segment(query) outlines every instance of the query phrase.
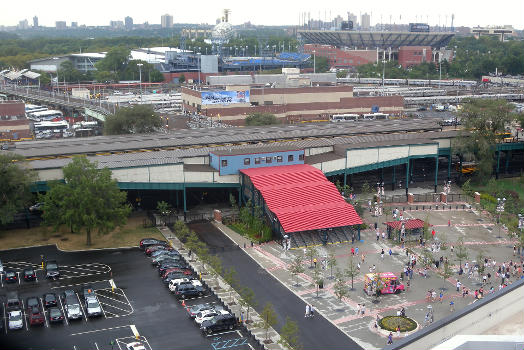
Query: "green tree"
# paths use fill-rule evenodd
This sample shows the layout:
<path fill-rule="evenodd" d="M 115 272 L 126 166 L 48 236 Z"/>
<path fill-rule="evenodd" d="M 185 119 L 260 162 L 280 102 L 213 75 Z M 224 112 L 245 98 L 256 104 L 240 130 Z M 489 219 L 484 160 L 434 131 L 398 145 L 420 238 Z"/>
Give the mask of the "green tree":
<path fill-rule="evenodd" d="M 223 276 L 224 280 L 228 285 L 228 289 L 230 302 L 233 306 L 234 302 L 232 297 L 232 293 L 235 287 L 238 286 L 238 282 L 236 278 L 236 271 L 234 268 L 230 268 L 226 270 L 223 270 Z"/>
<path fill-rule="evenodd" d="M 270 328 L 275 326 L 278 322 L 277 315 L 272 304 L 269 302 L 267 302 L 264 307 L 260 315 L 262 319 L 261 323 L 259 325 L 261 328 L 265 330 L 265 337 L 266 341 L 268 339 L 269 331 Z"/>
<path fill-rule="evenodd" d="M 191 233 L 189 229 L 185 223 L 182 221 L 178 220 L 174 223 L 173 228 L 173 230 L 180 241 L 184 243 L 186 242 Z"/>
<path fill-rule="evenodd" d="M 298 285 L 298 275 L 304 272 L 305 270 L 304 266 L 303 265 L 303 257 L 300 253 L 299 255 L 295 256 L 289 267 L 289 270 L 291 274 L 295 277 L 295 285 Z"/>
<path fill-rule="evenodd" d="M 443 289 L 445 285 L 445 281 L 453 275 L 453 272 L 448 262 L 444 262 L 444 267 L 442 271 L 441 275 L 443 279 L 444 284 Z"/>
<path fill-rule="evenodd" d="M 327 266 L 329 267 L 330 271 L 330 278 L 333 278 L 333 268 L 336 268 L 337 266 L 337 260 L 334 251 L 330 251 L 328 255 L 327 262 Z"/>
<path fill-rule="evenodd" d="M 83 80 L 83 75 L 81 72 L 74 68 L 73 64 L 71 61 L 67 60 L 67 61 L 62 62 L 58 71 L 58 81 L 63 82 L 63 81 L 70 82 L 76 82 L 82 80 Z"/>
<path fill-rule="evenodd" d="M 157 202 L 157 210 L 160 214 L 162 218 L 162 220 L 165 226 L 165 219 L 170 213 L 171 212 L 169 203 L 168 203 L 164 201 L 161 201 Z"/>
<path fill-rule="evenodd" d="M 23 159 L 19 156 L 9 153 L 4 154 L 0 154 L 0 183 L 0 225 L 4 225 L 13 221 L 15 213 L 21 210 L 30 203 L 31 197 L 30 185 L 36 180 L 36 174 L 25 166 Z"/>
<path fill-rule="evenodd" d="M 340 271 L 337 268 L 337 272 L 335 274 L 335 283 L 333 287 L 333 289 L 335 296 L 341 303 L 343 298 L 348 296 L 349 294 L 347 287 L 344 280 L 344 274 Z"/>
<path fill-rule="evenodd" d="M 315 59 L 315 69 L 316 73 L 323 73 L 328 71 L 330 67 L 329 68 L 328 60 L 326 57 L 320 56 L 316 56 Z"/>
<path fill-rule="evenodd" d="M 254 113 L 249 115 L 248 115 L 245 120 L 246 125 L 251 126 L 259 126 L 268 125 L 279 124 L 279 122 L 275 115 L 268 113 Z"/>
<path fill-rule="evenodd" d="M 127 67 L 130 57 L 130 49 L 121 46 L 117 46 L 109 50 L 103 59 L 102 59 L 95 64 L 95 66 L 98 72 L 109 72 L 113 73 L 115 77 L 120 78 L 124 73 Z"/>
<path fill-rule="evenodd" d="M 426 215 L 426 217 L 424 221 L 423 230 L 423 237 L 425 241 L 427 241 L 431 239 L 432 237 L 430 230 L 429 215 Z"/>
<path fill-rule="evenodd" d="M 357 266 L 354 262 L 353 257 L 351 257 L 348 262 L 348 263 L 347 267 L 345 271 L 345 275 L 350 278 L 351 278 L 351 290 L 354 290 L 354 278 L 357 277 L 359 272 Z"/>
<path fill-rule="evenodd" d="M 162 121 L 158 114 L 154 111 L 152 106 L 148 105 L 134 105 L 136 106 L 120 108 L 116 113 L 117 114 L 107 116 L 104 125 L 104 134 L 107 135 L 131 134 L 138 133 L 151 133 L 157 131 L 162 125 Z"/>
<path fill-rule="evenodd" d="M 240 291 L 240 293 L 239 293 L 241 297 L 240 301 L 239 301 L 242 307 L 246 307 L 247 311 L 246 318 L 246 323 L 249 323 L 249 318 L 250 308 L 255 308 L 257 305 L 256 297 L 254 292 L 251 288 L 247 287 L 243 287 Z"/>
<path fill-rule="evenodd" d="M 84 156 L 75 156 L 71 162 L 63 168 L 63 172 L 65 183 L 58 182 L 50 183 L 50 189 L 43 197 L 44 205 L 42 218 L 45 224 L 57 226 L 64 224 L 69 226 L 76 231 L 84 229 L 86 233 L 86 243 L 89 247 L 92 241 L 91 236 L 92 231 L 96 230 L 100 233 L 109 233 L 118 226 L 125 224 L 127 217 L 131 211 L 131 207 L 126 202 L 126 193 L 119 190 L 116 180 L 111 178 L 111 171 L 107 168 L 99 169 L 96 162 L 91 162 Z"/>
<path fill-rule="evenodd" d="M 455 254 L 457 258 L 459 261 L 460 268 L 462 268 L 462 261 L 463 261 L 468 259 L 468 253 L 466 247 L 464 246 L 464 242 L 462 237 L 460 237 L 457 241 L 456 243 Z"/>
<path fill-rule="evenodd" d="M 311 285 L 315 287 L 316 289 L 316 296 L 318 299 L 318 297 L 320 286 L 323 286 L 324 281 L 323 280 L 323 274 L 319 264 L 314 268 L 312 276 L 312 281 Z"/>
<path fill-rule="evenodd" d="M 182 73 L 179 77 L 179 83 L 182 84 L 186 81 L 185 75 L 183 74 Z"/>
<path fill-rule="evenodd" d="M 285 347 L 296 350 L 301 350 L 302 346 L 299 340 L 299 331 L 298 324 L 294 321 L 287 315 L 286 321 L 280 332 L 280 337 L 279 343 Z"/>
<path fill-rule="evenodd" d="M 493 170 L 495 160 L 494 156 L 496 143 L 500 142 L 500 138 L 497 134 L 504 132 L 506 128 L 517 116 L 512 112 L 514 107 L 505 100 L 497 100 L 471 99 L 465 103 L 463 109 L 459 112 L 464 129 L 456 140 L 456 144 L 457 152 L 466 158 L 476 162 L 476 177 L 480 180 L 484 180 L 491 177 Z"/>
<path fill-rule="evenodd" d="M 338 72 L 337 70 L 336 77 L 339 78 L 346 78 L 348 73 L 348 71 L 346 70 L 339 70 Z"/>
<path fill-rule="evenodd" d="M 314 268 L 313 263 L 314 259 L 318 256 L 318 252 L 316 248 L 313 246 L 308 246 L 305 253 L 306 257 L 310 262 L 310 268 Z"/>

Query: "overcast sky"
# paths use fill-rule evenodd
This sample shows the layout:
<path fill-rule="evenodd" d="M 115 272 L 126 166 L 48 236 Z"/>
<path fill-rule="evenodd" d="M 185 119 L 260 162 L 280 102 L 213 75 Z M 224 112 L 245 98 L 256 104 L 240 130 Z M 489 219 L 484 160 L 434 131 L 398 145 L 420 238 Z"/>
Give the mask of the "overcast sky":
<path fill-rule="evenodd" d="M 334 0 L 324 3 L 332 7 L 321 7 L 323 1 L 313 0 L 232 0 L 228 1 L 206 0 L 191 1 L 169 0 L 155 0 L 150 2 L 141 0 L 92 0 L 86 1 L 64 0 L 25 0 L 19 3 L 15 1 L 4 0 L 0 15 L 0 25 L 17 25 L 19 20 L 27 19 L 31 25 L 33 15 L 38 16 L 40 25 L 53 27 L 56 20 L 66 20 L 69 27 L 71 21 L 89 25 L 108 25 L 110 20 L 123 20 L 125 16 L 131 16 L 135 23 L 143 23 L 147 21 L 151 24 L 160 23 L 160 16 L 165 13 L 173 15 L 175 23 L 205 23 L 214 24 L 216 19 L 221 16 L 223 7 L 231 9 L 230 22 L 235 25 L 249 21 L 254 24 L 279 25 L 298 25 L 300 12 L 309 12 L 312 19 L 334 17 L 339 14 L 346 18 L 348 10 L 357 15 L 367 12 L 371 14 L 371 25 L 381 22 L 390 23 L 427 22 L 431 25 L 439 24 L 450 26 L 452 14 L 455 14 L 454 26 L 500 25 L 509 24 L 520 30 L 524 27 L 524 0 L 489 1 L 485 0 L 436 0 L 432 1 L 422 0 L 385 0 L 363 1 Z"/>

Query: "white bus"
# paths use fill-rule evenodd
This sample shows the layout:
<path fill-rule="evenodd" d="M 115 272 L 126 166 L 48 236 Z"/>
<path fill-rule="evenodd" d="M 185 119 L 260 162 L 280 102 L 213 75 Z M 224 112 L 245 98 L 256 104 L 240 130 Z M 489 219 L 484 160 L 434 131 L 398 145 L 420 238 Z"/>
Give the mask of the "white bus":
<path fill-rule="evenodd" d="M 59 121 L 55 122 L 49 121 L 44 121 L 40 122 L 34 123 L 34 129 L 35 133 L 38 133 L 46 131 L 50 131 L 54 133 L 59 133 L 64 131 L 68 129 L 69 125 L 67 121 Z"/>
<path fill-rule="evenodd" d="M 57 110 L 47 110 L 38 112 L 30 113 L 29 112 L 28 118 L 35 121 L 49 121 L 56 118 L 63 118 L 63 114 L 61 111 Z"/>
<path fill-rule="evenodd" d="M 333 122 L 339 122 L 354 121 L 358 121 L 360 118 L 361 117 L 357 114 L 338 114 L 330 116 L 330 121 Z"/>
<path fill-rule="evenodd" d="M 388 114 L 380 113 L 370 113 L 368 114 L 364 114 L 362 118 L 364 120 L 385 120 L 389 118 L 389 116 Z"/>

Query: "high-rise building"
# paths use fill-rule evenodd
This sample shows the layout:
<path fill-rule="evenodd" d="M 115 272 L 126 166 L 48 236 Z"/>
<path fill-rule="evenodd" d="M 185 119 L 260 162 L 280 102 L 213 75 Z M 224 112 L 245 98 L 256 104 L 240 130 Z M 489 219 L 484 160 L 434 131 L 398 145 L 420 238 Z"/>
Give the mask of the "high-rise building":
<path fill-rule="evenodd" d="M 370 30 L 370 15 L 366 13 L 364 13 L 361 17 L 361 30 Z"/>
<path fill-rule="evenodd" d="M 126 16 L 124 20 L 125 24 L 126 31 L 127 30 L 131 30 L 133 27 L 133 18 L 129 16 Z"/>
<path fill-rule="evenodd" d="M 56 21 L 55 24 L 56 29 L 65 29 L 67 28 L 66 21 Z"/>
<path fill-rule="evenodd" d="M 355 29 L 357 26 L 357 22 L 358 20 L 357 15 L 356 15 L 352 13 L 348 13 L 348 19 L 353 22 L 353 25 Z"/>
<path fill-rule="evenodd" d="M 125 27 L 124 26 L 124 22 L 122 21 L 112 21 L 114 20 L 110 21 L 110 27 L 113 28 L 117 29 Z"/>
<path fill-rule="evenodd" d="M 166 14 L 161 16 L 161 27 L 164 28 L 169 28 L 173 27 L 173 16 L 168 14 Z"/>
<path fill-rule="evenodd" d="M 78 22 L 71 22 L 71 28 L 78 28 Z"/>
<path fill-rule="evenodd" d="M 19 21 L 18 28 L 19 29 L 28 29 L 29 27 L 28 20 L 26 19 Z"/>
<path fill-rule="evenodd" d="M 34 16 L 33 19 L 33 27 L 35 27 L 35 28 L 39 27 L 38 17 L 36 16 Z"/>

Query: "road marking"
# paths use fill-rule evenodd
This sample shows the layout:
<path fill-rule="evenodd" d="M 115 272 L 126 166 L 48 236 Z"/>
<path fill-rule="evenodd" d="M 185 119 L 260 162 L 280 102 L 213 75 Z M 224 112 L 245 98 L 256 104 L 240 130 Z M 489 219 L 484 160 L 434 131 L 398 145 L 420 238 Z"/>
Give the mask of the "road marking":
<path fill-rule="evenodd" d="M 7 320 L 6 307 L 4 302 L 3 305 L 3 316 L 5 333 L 7 334 Z"/>
<path fill-rule="evenodd" d="M 236 331 L 234 330 L 229 330 L 231 331 L 219 332 L 221 333 L 206 334 L 207 337 L 214 336 L 216 336 L 226 334 L 234 333 Z"/>
<path fill-rule="evenodd" d="M 99 301 L 100 304 L 108 306 L 119 310 L 124 312 L 128 312 L 128 314 L 130 314 L 133 312 L 125 309 L 123 309 L 118 307 L 110 304 L 104 303 Z M 112 314 L 114 314 L 113 312 Z"/>
<path fill-rule="evenodd" d="M 99 348 L 96 342 L 94 342 L 96 349 L 99 350 Z"/>
<path fill-rule="evenodd" d="M 76 295 L 79 302 L 79 303 L 81 310 L 82 313 L 84 317 L 85 322 L 88 323 L 88 318 L 86 312 L 84 310 L 83 303 L 84 302 L 80 301 L 80 298 L 77 292 L 75 292 L 75 296 Z"/>
<path fill-rule="evenodd" d="M 76 286 L 81 285 L 92 284 L 102 282 L 106 282 L 109 280 L 96 280 L 98 281 L 93 281 L 81 283 L 70 284 L 68 285 L 64 285 L 52 287 L 50 288 L 54 289 L 58 289 L 63 288 Z"/>
<path fill-rule="evenodd" d="M 58 297 L 58 299 L 62 313 L 64 317 L 64 319 L 66 323 L 66 325 L 69 325 L 68 319 L 67 319 L 65 311 L 60 297 Z"/>
<path fill-rule="evenodd" d="M 26 317 L 28 317 L 25 312 L 25 308 L 24 301 L 22 298 L 22 310 L 23 318 L 23 322 L 25 322 L 26 329 L 27 331 L 29 330 L 28 325 L 28 323 Z"/>
<path fill-rule="evenodd" d="M 105 311 L 104 310 L 104 309 L 101 304 L 98 298 L 97 299 L 97 300 L 100 305 L 100 307 L 102 311 L 105 318 L 107 319 L 107 316 Z M 96 291 L 95 294 L 96 296 Z"/>
<path fill-rule="evenodd" d="M 46 312 L 43 302 L 42 298 L 39 298 L 42 308 L 44 316 L 45 324 L 47 329 L 49 326 L 49 324 L 46 316 Z"/>
<path fill-rule="evenodd" d="M 117 329 L 130 327 L 130 325 L 122 325 L 124 326 L 119 326 L 106 328 L 93 330 L 89 331 L 74 333 L 71 334 L 71 336 L 81 335 L 85 334 L 89 334 L 104 331 L 109 331 Z"/>
<path fill-rule="evenodd" d="M 17 277 L 18 281 L 19 286 L 21 283 L 20 276 L 20 272 L 17 272 L 18 279 Z"/>

